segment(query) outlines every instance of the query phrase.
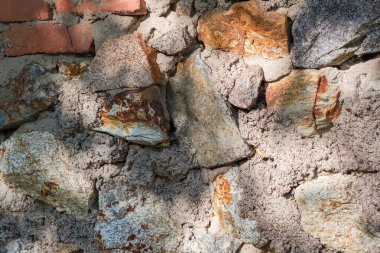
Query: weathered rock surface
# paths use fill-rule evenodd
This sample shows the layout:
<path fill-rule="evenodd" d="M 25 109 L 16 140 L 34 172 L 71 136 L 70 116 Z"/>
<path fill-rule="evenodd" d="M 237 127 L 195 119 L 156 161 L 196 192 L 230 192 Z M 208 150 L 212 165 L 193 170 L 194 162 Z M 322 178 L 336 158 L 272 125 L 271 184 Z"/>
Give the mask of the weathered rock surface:
<path fill-rule="evenodd" d="M 245 158 L 251 154 L 250 148 L 240 136 L 240 133 L 231 115 L 230 109 L 214 88 L 211 82 L 211 74 L 208 68 L 200 58 L 199 51 L 196 51 L 192 56 L 178 66 L 176 76 L 170 79 L 169 91 L 168 92 L 169 111 L 175 127 L 182 130 L 184 134 L 184 138 L 188 139 L 191 145 L 196 151 L 196 155 L 198 162 L 201 167 L 215 167 L 221 165 L 230 163 Z"/>
<path fill-rule="evenodd" d="M 274 82 L 287 75 L 291 72 L 292 68 L 292 63 L 290 55 L 285 57 L 276 59 L 268 59 L 261 57 L 256 56 L 247 58 L 245 56 L 244 61 L 245 63 L 250 66 L 255 65 L 259 65 L 263 70 L 264 74 L 264 78 L 266 82 Z"/>
<path fill-rule="evenodd" d="M 287 31 L 286 16 L 276 13 L 266 13 L 259 1 L 253 0 L 252 1 L 234 4 L 228 11 L 218 10 L 206 13 L 199 21 L 199 39 L 212 48 L 220 49 L 233 52 L 247 56 L 258 55 L 270 58 L 277 58 L 286 56 L 289 52 L 288 47 L 288 36 Z"/>
<path fill-rule="evenodd" d="M 380 47 L 378 42 L 380 38 L 379 28 L 379 15 L 377 10 L 380 9 L 380 2 L 377 0 L 366 0 L 358 1 L 342 2 L 338 0 L 328 1 L 307 1 L 303 7 L 294 24 L 292 33 L 294 38 L 293 59 L 293 64 L 298 67 L 307 68 L 317 68 L 325 66 L 338 65 L 353 56 L 356 55 L 375 53 L 380 51 Z"/>
<path fill-rule="evenodd" d="M 117 137 L 127 140 L 134 143 L 148 145 L 169 146 L 169 137 L 168 135 L 170 127 L 169 119 L 165 102 L 165 91 L 158 86 L 154 85 L 144 89 L 139 89 L 110 92 L 107 93 L 105 102 L 101 110 L 99 118 L 93 127 L 93 130 L 110 134 Z"/>
<path fill-rule="evenodd" d="M 61 73 L 65 75 L 66 80 L 79 79 L 84 72 L 85 72 L 89 65 L 89 63 L 87 62 L 83 62 L 75 64 L 71 63 L 63 62 L 62 63 L 58 63 L 58 67 L 59 73 Z"/>
<path fill-rule="evenodd" d="M 5 182 L 20 189 L 25 193 L 55 207 L 60 211 L 65 211 L 78 217 L 82 218 L 87 215 L 89 206 L 93 200 L 93 184 L 82 175 L 75 173 L 70 170 L 70 161 L 68 152 L 64 145 L 51 134 L 46 132 L 40 132 L 36 131 L 34 132 L 14 135 L 4 142 L 0 147 L 1 152 L 0 167 L 0 171 Z"/>
<path fill-rule="evenodd" d="M 241 215 L 238 203 L 241 199 L 239 186 L 238 169 L 232 167 L 228 172 L 217 177 L 212 184 L 213 190 L 213 198 L 212 200 L 214 209 L 220 224 L 225 233 L 232 237 L 238 238 L 244 242 L 262 246 L 266 244 L 266 239 L 262 237 L 261 233 L 257 226 L 257 221 L 249 219 L 244 219 Z"/>
<path fill-rule="evenodd" d="M 145 0 L 147 7 L 148 11 L 152 13 L 154 13 L 159 16 L 161 16 L 165 14 L 169 11 L 171 2 L 173 2 L 173 0 L 159 0 L 161 1 L 153 0 Z"/>
<path fill-rule="evenodd" d="M 158 198 L 150 195 L 127 196 L 131 194 L 122 190 L 113 189 L 100 192 L 99 203 L 100 209 L 95 229 L 98 234 L 97 239 L 103 250 L 123 250 L 131 252 L 145 251 L 162 252 L 175 252 L 180 242 L 180 231 L 169 215 L 164 202 Z"/>
<path fill-rule="evenodd" d="M 45 68 L 37 64 L 30 64 L 24 68 L 21 72 L 15 79 L 4 86 L 0 87 L 0 129 L 8 129 L 17 127 L 23 123 L 32 120 L 37 117 L 39 113 L 50 108 L 55 103 L 57 92 L 55 91 L 56 85 L 50 78 Z"/>
<path fill-rule="evenodd" d="M 268 107 L 276 112 L 280 122 L 284 122 L 289 121 L 295 124 L 299 132 L 304 136 L 312 136 L 323 130 L 331 128 L 333 122 L 339 114 L 341 110 L 341 103 L 339 100 L 340 92 L 336 86 L 330 85 L 326 77 L 322 75 L 316 70 L 293 70 L 290 75 L 277 82 L 269 84 L 266 93 L 266 99 Z"/>
<path fill-rule="evenodd" d="M 160 84 L 163 77 L 156 62 L 157 55 L 155 51 L 145 44 L 141 35 L 129 34 L 108 41 L 102 45 L 93 61 L 91 63 L 88 69 L 83 75 L 81 80 L 84 83 L 94 91 L 103 91 L 121 88 L 145 88 L 153 84 Z"/>
<path fill-rule="evenodd" d="M 260 91 L 263 78 L 263 72 L 261 67 L 256 65 L 249 68 L 240 76 L 236 79 L 234 87 L 229 95 L 228 101 L 232 104 L 240 108 L 245 109 L 249 109 L 256 104 Z"/>
<path fill-rule="evenodd" d="M 127 33 L 136 25 L 137 19 L 136 17 L 114 15 L 110 15 L 103 20 L 96 22 L 93 27 L 93 33 L 95 48 L 96 51 L 98 51 L 102 44 L 106 41 L 113 38 L 123 35 Z"/>
<path fill-rule="evenodd" d="M 175 12 L 170 12 L 166 17 L 152 16 L 142 22 L 138 30 L 140 32 L 143 34 L 144 38 L 149 44 L 151 46 L 159 51 L 164 53 L 168 55 L 172 55 L 180 53 L 184 53 L 188 49 L 194 44 L 196 40 L 197 32 L 195 27 L 194 22 L 190 17 L 186 16 L 180 16 Z"/>
<path fill-rule="evenodd" d="M 346 175 L 336 174 L 328 176 L 322 176 L 314 180 L 301 185 L 295 190 L 295 196 L 301 215 L 301 223 L 304 230 L 313 236 L 321 240 L 322 243 L 333 249 L 349 253 L 360 252 L 373 252 L 380 244 L 380 233 L 369 229 L 362 207 L 358 202 L 358 190 L 355 181 L 355 177 Z"/>

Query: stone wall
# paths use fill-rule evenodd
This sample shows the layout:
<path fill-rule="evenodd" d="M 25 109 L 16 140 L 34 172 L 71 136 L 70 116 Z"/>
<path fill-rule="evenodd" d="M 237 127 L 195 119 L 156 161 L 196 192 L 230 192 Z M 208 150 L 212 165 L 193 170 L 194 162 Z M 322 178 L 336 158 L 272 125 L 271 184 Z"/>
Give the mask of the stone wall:
<path fill-rule="evenodd" d="M 223 0 L 3 0 L 0 7 L 0 252 L 107 252 L 288 253 L 369 253 L 380 252 L 380 82 L 380 2 L 376 0 L 341 1 L 303 0 L 238 1 Z"/>

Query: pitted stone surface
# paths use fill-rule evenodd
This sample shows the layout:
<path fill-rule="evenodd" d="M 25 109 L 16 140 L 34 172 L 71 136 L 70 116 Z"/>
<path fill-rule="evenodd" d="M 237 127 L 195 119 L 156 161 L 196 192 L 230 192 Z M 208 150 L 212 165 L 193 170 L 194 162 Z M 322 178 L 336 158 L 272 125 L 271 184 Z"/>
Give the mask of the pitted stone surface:
<path fill-rule="evenodd" d="M 5 182 L 20 189 L 25 193 L 55 207 L 60 211 L 65 211 L 78 217 L 83 218 L 88 214 L 88 210 L 93 200 L 93 184 L 82 175 L 74 172 L 70 170 L 71 161 L 66 147 L 50 133 L 36 131 L 31 133 L 17 134 L 12 136 L 0 146 L 0 172 Z"/>

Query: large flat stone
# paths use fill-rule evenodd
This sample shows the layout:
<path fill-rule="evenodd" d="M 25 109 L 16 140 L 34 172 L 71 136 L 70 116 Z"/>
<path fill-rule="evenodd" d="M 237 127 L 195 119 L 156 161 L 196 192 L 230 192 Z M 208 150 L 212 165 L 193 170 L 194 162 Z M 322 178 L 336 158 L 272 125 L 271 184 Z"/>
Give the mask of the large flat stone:
<path fill-rule="evenodd" d="M 367 0 L 347 1 L 333 0 L 329 1 L 318 0 L 306 2 L 294 23 L 292 33 L 294 39 L 293 58 L 293 62 L 295 66 L 305 68 L 318 68 L 326 66 L 338 65 L 353 56 L 379 52 L 380 48 L 378 41 L 380 40 L 379 23 L 379 16 L 380 2 L 377 0 Z"/>
<path fill-rule="evenodd" d="M 93 191 L 93 184 L 82 175 L 74 172 L 69 169 L 71 163 L 68 151 L 64 145 L 51 134 L 47 132 L 34 131 L 34 132 L 13 135 L 0 146 L 0 173 L 6 183 L 20 189 L 25 193 L 55 207 L 60 211 L 65 211 L 78 217 L 81 218 L 87 215 L 94 196 Z"/>
<path fill-rule="evenodd" d="M 57 92 L 55 83 L 49 80 L 49 75 L 44 67 L 37 64 L 30 64 L 25 67 L 17 77 L 4 86 L 0 86 L 0 130 L 4 129 L 15 128 L 26 122 L 37 118 L 39 113 L 47 109 L 53 105 L 56 99 Z"/>
<path fill-rule="evenodd" d="M 239 130 L 231 114 L 231 110 L 215 89 L 211 80 L 211 74 L 208 68 L 200 58 L 199 51 L 196 51 L 192 56 L 178 66 L 176 76 L 171 78 L 168 93 L 169 111 L 177 131 L 182 132 L 184 137 L 188 139 L 191 145 L 196 151 L 196 155 L 198 162 L 201 167 L 214 167 L 240 160 L 249 156 L 252 153 L 249 147 L 241 137 Z"/>
<path fill-rule="evenodd" d="M 270 58 L 276 58 L 283 57 L 289 54 L 288 43 L 287 25 L 286 16 L 278 13 L 267 13 L 259 1 L 254 0 L 246 2 L 233 4 L 228 11 L 218 10 L 205 13 L 201 18 L 199 22 L 199 38 L 207 45 L 213 48 L 220 49 L 237 53 L 248 56 L 255 55 L 259 55 Z"/>
<path fill-rule="evenodd" d="M 352 176 L 347 175 L 335 174 L 336 175 L 320 176 L 319 178 L 301 185 L 295 190 L 295 196 L 301 215 L 301 223 L 303 228 L 306 232 L 319 239 L 322 243 L 335 250 L 349 253 L 360 252 L 374 252 L 375 247 L 380 245 L 380 240 L 379 233 L 369 231 L 367 222 L 362 207 L 358 202 L 358 195 L 359 190 L 355 183 L 356 179 Z"/>
<path fill-rule="evenodd" d="M 108 92 L 105 104 L 103 106 L 99 117 L 93 128 L 93 130 L 110 134 L 134 143 L 146 145 L 150 145 L 169 146 L 169 137 L 168 135 L 170 127 L 169 119 L 166 107 L 164 91 L 158 86 L 154 85 L 144 89 L 135 89 L 122 91 Z"/>
<path fill-rule="evenodd" d="M 128 34 L 108 41 L 103 44 L 97 53 L 95 58 L 91 63 L 88 69 L 84 74 L 81 79 L 85 85 L 89 87 L 94 91 L 103 91 L 121 88 L 145 88 L 153 84 L 160 84 L 163 78 L 156 61 L 157 54 L 153 49 L 146 45 L 143 39 L 140 35 Z"/>

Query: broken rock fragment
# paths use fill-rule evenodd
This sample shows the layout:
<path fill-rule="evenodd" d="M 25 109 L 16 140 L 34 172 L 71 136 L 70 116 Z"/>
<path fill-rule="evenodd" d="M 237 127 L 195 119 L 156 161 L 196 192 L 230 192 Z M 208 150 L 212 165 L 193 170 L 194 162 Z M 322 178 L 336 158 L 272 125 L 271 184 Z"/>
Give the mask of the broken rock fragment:
<path fill-rule="evenodd" d="M 176 76 L 170 79 L 168 99 L 169 103 L 169 111 L 173 120 L 177 131 L 182 132 L 184 137 L 188 139 L 191 145 L 196 151 L 196 155 L 198 162 L 201 167 L 214 167 L 240 160 L 250 155 L 251 151 L 249 147 L 241 137 L 239 130 L 233 118 L 232 118 L 230 109 L 222 98 L 213 86 L 210 71 L 201 59 L 198 50 L 192 56 L 178 66 Z"/>
<path fill-rule="evenodd" d="M 141 35 L 129 34 L 109 40 L 102 45 L 88 69 L 84 74 L 81 79 L 83 83 L 94 91 L 104 91 L 122 88 L 145 88 L 154 84 L 159 84 L 163 81 L 163 76 L 156 62 L 157 55 L 155 51 L 145 43 Z"/>
<path fill-rule="evenodd" d="M 290 75 L 277 82 L 269 83 L 266 94 L 267 108 L 272 109 L 276 112 L 280 122 L 284 122 L 289 121 L 295 125 L 302 136 L 311 136 L 331 128 L 333 121 L 340 115 L 341 105 L 339 99 L 340 92 L 336 86 L 329 84 L 328 79 L 317 70 L 293 70 Z"/>
<path fill-rule="evenodd" d="M 229 96 L 229 102 L 238 107 L 244 109 L 248 109 L 252 108 L 252 106 L 256 104 L 259 94 L 261 88 L 261 84 L 263 79 L 263 73 L 262 68 L 256 65 L 246 69 L 248 70 L 243 73 L 235 80 L 235 84 Z"/>
<path fill-rule="evenodd" d="M 11 137 L 0 146 L 0 173 L 6 183 L 20 189 L 25 193 L 55 207 L 60 211 L 65 211 L 78 217 L 81 218 L 87 215 L 89 207 L 93 200 L 93 184 L 82 175 L 74 172 L 69 169 L 71 163 L 68 152 L 65 146 L 51 134 L 47 132 L 34 131 L 29 133 L 20 134 L 16 134 Z"/>
<path fill-rule="evenodd" d="M 358 194 L 361 190 L 357 188 L 355 181 L 359 181 L 355 177 L 347 175 L 335 174 L 336 175 L 322 176 L 314 180 L 301 185 L 295 190 L 295 196 L 301 215 L 301 223 L 303 228 L 306 232 L 319 239 L 322 243 L 335 250 L 349 253 L 362 252 L 376 252 L 375 247 L 380 246 L 380 234 L 374 231 L 370 231 L 364 214 L 362 205 L 359 203 Z"/>
<path fill-rule="evenodd" d="M 122 138 L 134 143 L 146 145 L 151 145 L 168 146 L 169 142 L 169 138 L 168 134 L 170 127 L 168 115 L 165 102 L 165 91 L 158 86 L 154 85 L 144 89 L 129 89 L 121 92 L 117 91 L 107 93 L 106 101 L 102 108 L 98 119 L 93 128 L 93 130 L 110 134 L 117 137 Z"/>
<path fill-rule="evenodd" d="M 233 4 L 228 11 L 219 10 L 208 12 L 199 20 L 199 38 L 207 45 L 213 48 L 233 52 L 247 56 L 255 55 L 259 55 L 270 58 L 278 58 L 283 57 L 289 54 L 286 16 L 278 13 L 267 13 L 258 0 L 254 0 L 246 2 Z"/>
<path fill-rule="evenodd" d="M 15 128 L 26 122 L 37 118 L 39 113 L 46 110 L 54 104 L 57 95 L 55 83 L 51 80 L 49 80 L 49 76 L 45 68 L 37 64 L 31 64 L 26 66 L 16 78 L 4 86 L 0 86 L 0 130 L 4 129 Z"/>

